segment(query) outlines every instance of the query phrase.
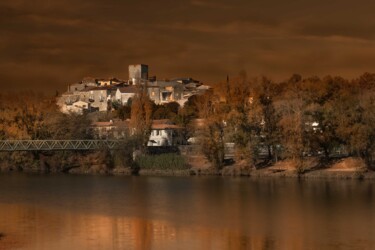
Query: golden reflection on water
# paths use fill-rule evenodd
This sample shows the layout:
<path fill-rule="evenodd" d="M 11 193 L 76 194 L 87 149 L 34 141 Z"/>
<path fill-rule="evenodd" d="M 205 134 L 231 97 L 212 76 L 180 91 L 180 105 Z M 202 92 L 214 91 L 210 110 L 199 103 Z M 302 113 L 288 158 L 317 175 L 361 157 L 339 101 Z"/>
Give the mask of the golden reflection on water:
<path fill-rule="evenodd" d="M 249 182 L 225 183 L 212 187 L 214 182 L 199 181 L 195 186 L 180 192 L 188 195 L 183 197 L 176 195 L 179 191 L 159 186 L 171 180 L 153 180 L 158 188 L 155 192 L 144 183 L 135 197 L 127 197 L 129 206 L 134 204 L 138 213 L 130 211 L 115 212 L 122 209 L 122 203 L 114 204 L 120 196 L 104 199 L 105 205 L 101 207 L 95 198 L 98 190 L 91 196 L 77 198 L 87 200 L 87 205 L 81 206 L 75 205 L 63 206 L 50 197 L 50 201 L 46 204 L 0 202 L 0 232 L 6 235 L 0 240 L 0 250 L 5 249 L 132 249 L 140 250 L 155 249 L 216 249 L 292 250 L 307 249 L 375 249 L 375 221 L 373 185 L 364 183 L 359 185 L 313 182 L 300 185 L 296 183 L 282 185 L 272 182 L 262 182 L 249 184 Z"/>
<path fill-rule="evenodd" d="M 11 249 L 15 246 L 20 249 L 134 249 L 138 250 L 155 249 L 272 249 L 272 241 L 259 235 L 250 238 L 238 231 L 224 228 L 215 228 L 196 226 L 178 226 L 173 223 L 159 220 L 150 220 L 139 218 L 116 217 L 92 214 L 85 214 L 68 211 L 44 209 L 36 206 L 17 204 L 0 204 L 0 214 L 5 215 L 0 218 L 0 230 L 4 231 L 6 235 L 4 239 L 0 241 L 0 249 Z M 12 245 L 5 240 L 12 239 Z"/>
<path fill-rule="evenodd" d="M 206 227 L 190 225 L 178 225 L 174 223 L 160 220 L 153 220 L 131 217 L 117 217 L 102 215 L 78 213 L 70 211 L 43 209 L 39 207 L 19 204 L 0 204 L 0 230 L 4 231 L 6 235 L 4 239 L 0 241 L 0 249 L 52 249 L 134 249 L 138 250 L 157 249 L 268 249 L 315 249 L 314 240 L 322 234 L 329 233 L 330 228 L 320 228 L 313 223 L 312 228 L 303 228 L 308 224 L 312 223 L 313 218 L 301 218 L 302 214 L 293 214 L 297 212 L 292 209 L 287 214 L 283 211 L 285 218 L 280 218 L 275 221 L 278 225 L 272 225 L 252 229 L 249 235 L 244 235 L 240 224 L 238 229 L 219 227 Z M 357 241 L 357 247 L 349 249 L 371 249 L 366 242 Z M 342 249 L 345 245 L 331 244 L 329 249 Z M 272 231 L 277 230 L 278 242 L 271 237 Z M 278 230 L 280 223 L 285 228 Z M 351 225 L 356 226 L 355 221 L 350 221 Z M 12 243 L 7 243 L 6 238 L 11 239 Z"/>
<path fill-rule="evenodd" d="M 186 227 L 176 226 L 168 222 L 157 220 L 150 220 L 139 218 L 116 217 L 101 215 L 85 214 L 55 210 L 42 209 L 36 206 L 17 204 L 0 204 L 0 228 L 6 235 L 4 240 L 0 240 L 0 249 L 7 249 L 5 238 L 11 238 L 17 243 L 12 245 L 25 249 L 134 249 L 138 250 L 157 249 L 218 249 L 248 249 L 249 243 L 248 239 L 237 232 L 224 229 L 211 229 L 198 226 Z M 261 239 L 255 239 L 251 243 L 252 248 L 261 249 L 264 244 Z"/>
<path fill-rule="evenodd" d="M 18 247 L 25 249 L 135 249 L 139 250 L 148 249 L 190 249 L 216 249 L 217 246 L 223 249 L 247 249 L 248 242 L 246 237 L 241 237 L 238 233 L 227 230 L 212 230 L 208 228 L 196 227 L 177 227 L 170 223 L 158 220 L 149 220 L 138 218 L 116 217 L 102 215 L 86 214 L 56 210 L 42 209 L 35 206 L 22 205 L 18 204 L 12 205 L 0 204 L 0 214 L 5 215 L 0 218 L 0 227 L 6 234 L 5 238 L 11 238 L 16 241 Z M 5 240 L 0 240 L 0 249 L 7 249 L 3 244 L 7 244 Z"/>

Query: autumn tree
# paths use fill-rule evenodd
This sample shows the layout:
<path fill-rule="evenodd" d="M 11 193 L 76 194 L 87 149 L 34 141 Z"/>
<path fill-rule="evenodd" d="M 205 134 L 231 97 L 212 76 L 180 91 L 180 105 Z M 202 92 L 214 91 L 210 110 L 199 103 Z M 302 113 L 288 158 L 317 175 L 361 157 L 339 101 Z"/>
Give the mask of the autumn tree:
<path fill-rule="evenodd" d="M 141 86 L 138 92 L 134 98 L 132 102 L 131 113 L 130 126 L 132 131 L 133 137 L 137 138 L 139 144 L 139 148 L 144 152 L 145 150 L 150 136 L 152 123 L 152 102 L 147 94 L 147 86 Z"/>
<path fill-rule="evenodd" d="M 348 82 L 344 79 L 340 77 L 325 76 L 321 81 L 310 81 L 307 87 L 307 91 L 310 95 L 307 111 L 311 118 L 310 120 L 314 123 L 314 127 L 308 135 L 310 143 L 311 151 L 316 153 L 323 152 L 324 159 L 328 160 L 333 151 L 338 148 L 340 144 L 340 140 L 337 134 L 337 121 L 336 119 L 337 107 L 336 103 L 337 97 L 341 90 L 348 86 Z"/>
<path fill-rule="evenodd" d="M 42 131 L 47 118 L 50 114 L 58 112 L 53 99 L 47 98 L 40 94 L 36 94 L 32 92 L 21 92 L 23 93 L 14 94 L 10 93 L 6 94 L 2 97 L 2 106 L 0 112 L 0 119 L 4 138 L 11 139 L 39 139 L 43 138 Z"/>
<path fill-rule="evenodd" d="M 256 123 L 259 123 L 260 130 L 260 141 L 267 151 L 268 160 L 273 160 L 277 161 L 278 159 L 280 140 L 280 129 L 278 125 L 280 118 L 280 114 L 277 113 L 275 107 L 275 103 L 279 100 L 279 96 L 281 92 L 280 86 L 275 83 L 266 77 L 262 77 L 256 82 L 253 93 L 252 99 L 252 103 L 254 107 L 250 115 L 253 116 L 257 116 L 259 117 L 252 120 Z"/>
<path fill-rule="evenodd" d="M 343 145 L 345 145 L 350 154 L 363 158 L 369 167 L 372 167 L 375 150 L 373 143 L 375 136 L 375 75 L 373 74 L 366 73 L 354 80 L 344 87 L 337 95 L 334 101 L 335 108 L 334 119 L 336 122 L 336 131 Z"/>
<path fill-rule="evenodd" d="M 187 101 L 178 111 L 177 115 L 174 117 L 173 121 L 178 125 L 182 127 L 183 127 L 182 134 L 186 141 L 187 140 L 194 136 L 195 129 L 193 123 L 194 119 L 198 118 L 199 117 L 199 113 L 198 109 L 197 104 L 200 103 L 197 99 L 202 98 L 204 98 L 204 96 L 194 95 L 190 97 L 189 97 Z"/>
<path fill-rule="evenodd" d="M 205 126 L 199 135 L 200 135 L 199 141 L 201 144 L 201 148 L 203 153 L 216 169 L 221 169 L 223 165 L 225 151 L 224 140 L 224 125 L 222 113 L 219 106 L 218 97 L 211 92 L 206 92 L 205 94 L 196 99 L 196 105 L 199 111 L 199 117 L 204 119 Z"/>
<path fill-rule="evenodd" d="M 302 171 L 303 169 L 304 152 L 306 151 L 304 138 L 305 134 L 305 122 L 306 122 L 304 114 L 304 102 L 301 87 L 302 82 L 289 81 L 282 94 L 282 101 L 278 102 L 277 109 L 281 118 L 280 119 L 278 124 L 281 129 L 281 140 L 283 148 L 283 153 L 285 157 L 290 158 L 296 161 L 298 170 Z"/>
<path fill-rule="evenodd" d="M 221 109 L 223 113 L 226 126 L 226 141 L 235 143 L 235 152 L 237 160 L 247 160 L 250 164 L 254 165 L 258 157 L 257 142 L 259 138 L 259 123 L 255 112 L 257 107 L 252 103 L 253 98 L 250 87 L 251 83 L 247 79 L 246 74 L 242 73 L 240 76 L 233 79 L 227 79 L 227 83 L 223 87 L 222 91 L 224 94 L 224 100 L 221 104 Z"/>
<path fill-rule="evenodd" d="M 74 140 L 81 139 L 79 140 L 88 139 L 92 139 L 93 135 L 91 129 L 90 129 L 92 122 L 86 115 L 73 114 L 65 114 L 58 112 L 52 113 L 47 116 L 40 131 L 41 139 L 55 139 L 64 140 L 62 139 L 70 140 L 68 139 Z"/>

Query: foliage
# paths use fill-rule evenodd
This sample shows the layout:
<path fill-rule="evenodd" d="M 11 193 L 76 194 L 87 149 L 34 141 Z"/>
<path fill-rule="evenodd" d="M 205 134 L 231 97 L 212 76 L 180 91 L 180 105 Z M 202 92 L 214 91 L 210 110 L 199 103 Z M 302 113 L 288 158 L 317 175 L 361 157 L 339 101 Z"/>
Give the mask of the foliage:
<path fill-rule="evenodd" d="M 254 164 L 261 159 L 276 161 L 281 157 L 293 159 L 298 169 L 303 171 L 305 157 L 313 155 L 328 158 L 336 154 L 338 148 L 342 149 L 350 155 L 361 157 L 370 166 L 374 165 L 375 153 L 375 147 L 373 143 L 375 139 L 375 74 L 365 73 L 356 79 L 349 81 L 339 77 L 327 76 L 323 78 L 314 77 L 304 78 L 296 74 L 284 82 L 276 83 L 264 77 L 248 80 L 244 73 L 238 77 L 216 85 L 213 93 L 208 93 L 202 98 L 198 96 L 182 111 L 194 110 L 200 119 L 204 119 L 205 125 L 199 134 L 202 142 L 203 151 L 206 155 L 216 166 L 220 167 L 221 144 L 234 141 L 238 158 L 245 159 Z"/>
<path fill-rule="evenodd" d="M 147 86 L 142 87 L 144 88 L 140 88 L 139 92 L 134 98 L 132 102 L 131 111 L 131 117 L 130 124 L 133 136 L 137 139 L 138 143 L 138 147 L 143 151 L 145 151 L 149 138 L 151 132 L 152 120 L 152 106 L 153 108 L 152 102 L 148 96 L 146 90 L 147 92 Z"/>
<path fill-rule="evenodd" d="M 123 120 L 130 119 L 131 115 L 131 100 L 130 98 L 128 101 L 128 103 L 130 103 L 130 105 L 122 105 L 121 102 L 117 101 L 112 102 L 112 106 L 115 111 L 115 116 L 120 119 Z"/>
<path fill-rule="evenodd" d="M 159 105 L 154 105 L 153 110 L 153 116 L 152 114 L 153 119 L 167 119 L 174 120 L 176 117 L 178 113 L 180 107 L 178 103 L 174 102 L 170 102 L 172 103 L 168 103 Z"/>

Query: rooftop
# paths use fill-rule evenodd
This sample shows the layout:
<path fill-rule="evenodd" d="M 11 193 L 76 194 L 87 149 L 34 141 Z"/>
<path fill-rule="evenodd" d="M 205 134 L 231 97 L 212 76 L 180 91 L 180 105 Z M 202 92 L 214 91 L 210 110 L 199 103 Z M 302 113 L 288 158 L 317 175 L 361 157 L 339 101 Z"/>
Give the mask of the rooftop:
<path fill-rule="evenodd" d="M 135 86 L 124 86 L 126 87 L 121 87 L 117 89 L 122 93 L 138 93 L 139 90 L 140 89 Z"/>

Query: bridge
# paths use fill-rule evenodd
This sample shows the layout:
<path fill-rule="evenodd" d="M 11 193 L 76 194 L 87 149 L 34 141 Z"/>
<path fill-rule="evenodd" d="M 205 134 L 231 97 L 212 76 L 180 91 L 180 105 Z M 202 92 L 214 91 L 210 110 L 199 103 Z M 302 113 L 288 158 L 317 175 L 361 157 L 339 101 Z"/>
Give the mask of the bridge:
<path fill-rule="evenodd" d="M 119 149 L 123 141 L 121 140 L 0 140 L 0 151 L 6 152 L 17 151 L 47 151 L 70 150 L 87 150 L 110 149 Z"/>
<path fill-rule="evenodd" d="M 107 149 L 112 150 L 116 150 L 120 149 L 126 145 L 125 140 L 0 140 L 0 152 L 30 151 L 55 151 L 72 150 L 77 151 L 100 150 Z M 178 151 L 181 151 L 182 154 L 196 154 L 200 152 L 200 148 L 193 145 L 186 145 L 178 147 Z M 225 159 L 234 158 L 234 143 L 230 143 L 225 145 Z M 164 147 L 149 147 L 150 152 L 163 152 Z M 172 152 L 171 149 L 173 148 L 169 148 L 166 152 Z"/>

